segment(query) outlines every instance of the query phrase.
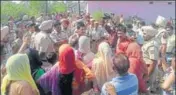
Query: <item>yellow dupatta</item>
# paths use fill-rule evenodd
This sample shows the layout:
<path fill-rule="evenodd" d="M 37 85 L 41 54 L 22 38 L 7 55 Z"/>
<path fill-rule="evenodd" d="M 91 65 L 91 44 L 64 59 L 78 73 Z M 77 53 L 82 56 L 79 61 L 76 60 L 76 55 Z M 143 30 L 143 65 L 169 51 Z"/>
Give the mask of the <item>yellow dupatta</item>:
<path fill-rule="evenodd" d="M 8 85 L 11 80 L 15 80 L 16 81 L 21 80 L 26 81 L 30 84 L 33 89 L 37 91 L 37 95 L 40 95 L 37 87 L 32 77 L 30 68 L 28 56 L 25 54 L 16 54 L 12 56 L 7 60 L 6 67 L 7 74 L 4 78 L 2 82 L 1 91 L 1 95 L 4 95 L 6 90 L 6 86 Z"/>

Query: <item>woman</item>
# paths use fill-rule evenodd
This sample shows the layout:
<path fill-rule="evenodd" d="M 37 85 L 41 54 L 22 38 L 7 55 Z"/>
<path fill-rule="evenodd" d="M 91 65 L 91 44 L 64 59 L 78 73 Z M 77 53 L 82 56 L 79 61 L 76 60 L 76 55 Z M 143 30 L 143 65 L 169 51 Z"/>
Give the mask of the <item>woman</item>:
<path fill-rule="evenodd" d="M 43 63 L 42 62 L 39 56 L 37 51 L 33 49 L 28 49 L 26 53 L 27 53 L 30 63 L 31 73 L 35 81 L 36 80 L 40 77 L 40 76 L 44 74 L 45 72 L 41 67 Z"/>
<path fill-rule="evenodd" d="M 175 95 L 175 73 L 176 75 L 175 70 L 175 56 L 172 57 L 171 66 L 170 67 L 166 66 L 168 65 L 166 62 L 165 58 L 162 58 L 162 67 L 165 73 L 164 77 L 164 81 L 161 85 L 162 90 L 163 88 L 162 93 L 163 91 L 162 95 Z"/>
<path fill-rule="evenodd" d="M 58 62 L 46 73 L 37 81 L 40 85 L 44 89 L 45 93 L 52 93 L 47 95 L 72 95 L 72 88 L 73 72 L 74 72 L 76 67 L 75 62 L 75 57 L 74 52 L 70 45 L 66 44 L 63 44 L 59 49 L 59 62 Z"/>
<path fill-rule="evenodd" d="M 4 78 L 2 84 L 1 91 L 1 95 L 40 95 L 36 85 L 32 77 L 30 69 L 29 60 L 27 55 L 25 54 L 16 54 L 12 56 L 8 59 L 6 66 L 7 75 Z"/>
<path fill-rule="evenodd" d="M 112 60 L 112 52 L 110 47 L 108 43 L 104 42 L 103 42 L 101 43 L 100 44 L 98 48 L 98 52 L 97 55 L 93 61 L 92 66 L 92 73 L 93 71 L 96 77 L 96 80 L 94 82 L 94 89 L 97 90 L 99 89 L 100 91 L 104 83 L 110 80 L 111 80 L 111 79 L 115 74 L 115 73 L 112 69 L 113 65 Z"/>
<path fill-rule="evenodd" d="M 86 64 L 84 65 L 86 65 L 90 68 L 91 68 L 91 64 L 95 55 L 93 54 L 95 53 L 91 52 L 90 47 L 90 39 L 89 38 L 85 36 L 81 36 L 79 39 L 78 44 L 78 48 L 79 46 L 78 50 L 75 51 L 75 53 L 76 57 L 84 63 Z"/>
<path fill-rule="evenodd" d="M 67 44 L 63 44 L 59 49 L 59 62 L 52 67 L 51 70 L 44 74 L 37 82 L 42 86 L 46 93 L 53 93 L 47 95 L 72 95 L 72 87 L 74 91 L 73 90 L 74 95 L 79 95 L 80 87 L 83 87 L 79 85 L 81 84 L 79 83 L 83 83 L 84 80 L 82 79 L 86 78 L 88 79 L 92 78 L 91 73 L 87 67 L 80 61 L 75 59 L 74 51 L 73 50 L 71 46 Z M 86 75 L 83 77 L 81 76 Z M 73 86 L 72 84 L 73 82 Z"/>
<path fill-rule="evenodd" d="M 129 44 L 127 50 L 126 49 L 126 54 L 128 57 L 130 63 L 130 67 L 128 71 L 129 72 L 135 74 L 137 76 L 139 84 L 139 92 L 146 93 L 147 91 L 146 83 L 145 82 L 144 75 L 147 75 L 147 67 L 146 67 L 144 62 L 143 61 L 142 56 L 142 52 L 140 46 L 135 42 L 133 42 Z"/>

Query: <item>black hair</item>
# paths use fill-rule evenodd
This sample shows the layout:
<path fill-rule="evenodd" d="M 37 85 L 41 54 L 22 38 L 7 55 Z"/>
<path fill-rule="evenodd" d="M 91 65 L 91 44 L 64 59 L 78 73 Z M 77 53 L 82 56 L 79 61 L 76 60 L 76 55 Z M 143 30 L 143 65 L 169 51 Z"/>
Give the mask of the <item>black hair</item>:
<path fill-rule="evenodd" d="M 115 55 L 115 57 L 113 59 L 113 65 L 114 63 L 113 69 L 118 72 L 118 73 L 120 76 L 126 74 L 127 73 L 130 66 L 128 57 L 123 54 L 117 54 L 119 55 Z"/>
<path fill-rule="evenodd" d="M 133 28 L 132 24 L 127 24 L 127 28 L 132 29 Z"/>
<path fill-rule="evenodd" d="M 54 27 L 58 27 L 56 26 L 61 25 L 60 21 L 56 21 L 54 24 Z"/>
<path fill-rule="evenodd" d="M 140 24 L 140 25 L 145 26 L 146 25 L 145 21 L 141 21 Z"/>
<path fill-rule="evenodd" d="M 53 65 L 56 63 L 57 59 L 57 54 L 53 52 L 50 53 L 46 55 L 47 61 Z"/>
<path fill-rule="evenodd" d="M 34 25 L 34 28 L 36 24 L 35 23 L 32 23 L 28 24 L 28 27 L 33 27 Z"/>
<path fill-rule="evenodd" d="M 121 31 L 125 33 L 126 33 L 126 27 L 124 25 L 120 24 L 119 24 L 114 27 L 118 30 L 115 31 Z"/>
<path fill-rule="evenodd" d="M 84 22 L 80 21 L 81 22 L 77 22 L 77 29 L 80 29 L 81 27 L 85 27 L 85 26 Z"/>
<path fill-rule="evenodd" d="M 3 53 L 4 45 L 1 44 L 0 46 L 1 54 L 2 56 Z"/>
<path fill-rule="evenodd" d="M 38 32 L 40 31 L 39 26 L 40 25 L 35 25 L 35 31 Z"/>
<path fill-rule="evenodd" d="M 169 25 L 167 25 L 166 28 L 168 28 L 172 30 L 174 29 L 173 26 Z"/>

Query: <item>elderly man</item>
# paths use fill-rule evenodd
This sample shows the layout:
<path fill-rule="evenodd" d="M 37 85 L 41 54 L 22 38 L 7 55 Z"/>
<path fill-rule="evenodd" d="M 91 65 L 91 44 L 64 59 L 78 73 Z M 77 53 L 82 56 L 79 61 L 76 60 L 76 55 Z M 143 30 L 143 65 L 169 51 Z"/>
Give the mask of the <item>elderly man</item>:
<path fill-rule="evenodd" d="M 52 32 L 52 28 L 53 22 L 52 20 L 46 20 L 48 21 L 43 21 L 41 25 L 40 24 L 39 28 L 41 31 L 37 34 L 36 35 L 34 40 L 35 44 L 34 42 L 35 49 L 39 52 L 40 57 L 44 58 L 42 59 L 45 60 L 46 60 L 46 57 L 47 53 L 54 52 L 55 52 L 54 45 L 54 43 L 50 37 L 49 34 L 50 33 Z"/>
<path fill-rule="evenodd" d="M 144 41 L 145 41 L 142 47 L 143 57 L 143 59 L 146 64 L 148 69 L 148 73 L 149 79 L 150 89 L 148 90 L 152 91 L 156 91 L 156 74 L 157 70 L 156 72 L 157 68 L 156 68 L 158 57 L 159 59 L 159 49 L 158 49 L 159 47 L 157 41 L 155 40 L 155 36 L 157 32 L 158 31 L 151 26 L 143 26 L 142 29 Z"/>

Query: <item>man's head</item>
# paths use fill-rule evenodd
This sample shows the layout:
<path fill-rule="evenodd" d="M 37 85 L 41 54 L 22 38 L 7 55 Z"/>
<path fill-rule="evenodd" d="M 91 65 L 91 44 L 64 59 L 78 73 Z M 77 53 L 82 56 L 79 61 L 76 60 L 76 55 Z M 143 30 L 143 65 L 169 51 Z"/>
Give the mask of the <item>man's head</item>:
<path fill-rule="evenodd" d="M 166 26 L 166 29 L 170 36 L 171 35 L 172 35 L 174 30 L 173 26 L 169 25 L 171 26 Z"/>
<path fill-rule="evenodd" d="M 121 76 L 125 75 L 126 74 L 127 74 L 129 67 L 130 67 L 128 58 L 123 54 L 117 54 L 119 55 L 115 55 L 115 57 L 113 59 L 113 65 L 114 63 L 113 70 L 115 71 Z"/>
<path fill-rule="evenodd" d="M 69 20 L 67 19 L 62 19 L 61 22 L 63 28 L 66 29 L 68 28 L 69 24 Z"/>
<path fill-rule="evenodd" d="M 126 27 L 124 25 L 120 24 L 115 27 L 115 31 L 117 32 L 118 37 L 122 39 L 126 38 Z"/>
<path fill-rule="evenodd" d="M 31 32 L 35 32 L 35 23 L 32 23 L 28 24 L 28 30 Z"/>
<path fill-rule="evenodd" d="M 158 27 L 165 27 L 167 23 L 166 18 L 165 18 L 162 16 L 158 16 L 155 23 Z"/>
<path fill-rule="evenodd" d="M 80 35 L 84 35 L 85 33 L 85 24 L 81 21 L 79 22 L 77 22 L 77 33 Z"/>
<path fill-rule="evenodd" d="M 39 25 L 37 23 L 35 26 L 35 32 L 40 32 Z"/>
<path fill-rule="evenodd" d="M 145 26 L 145 22 L 144 21 L 140 21 L 139 24 L 140 29 L 142 26 Z"/>
<path fill-rule="evenodd" d="M 45 20 L 47 21 L 43 21 L 39 27 L 40 30 L 43 31 L 48 32 L 46 33 L 51 33 L 52 32 L 53 22 L 52 20 Z"/>
<path fill-rule="evenodd" d="M 98 28 L 99 24 L 98 21 L 96 21 L 94 22 L 95 28 Z"/>
<path fill-rule="evenodd" d="M 94 19 L 90 19 L 90 25 L 93 26 L 94 26 L 95 19 L 94 21 Z"/>
<path fill-rule="evenodd" d="M 151 39 L 157 34 L 157 30 L 155 29 L 151 26 L 144 26 L 142 27 L 143 37 L 145 41 L 147 41 Z"/>
<path fill-rule="evenodd" d="M 62 31 L 61 30 L 61 23 L 58 21 L 57 20 L 54 24 L 54 29 L 58 32 Z"/>
<path fill-rule="evenodd" d="M 132 24 L 127 24 L 127 31 L 131 31 L 133 27 Z"/>
<path fill-rule="evenodd" d="M 9 37 L 8 35 L 9 33 L 9 27 L 7 26 L 3 26 L 5 27 L 1 27 L 1 41 L 7 42 Z"/>

